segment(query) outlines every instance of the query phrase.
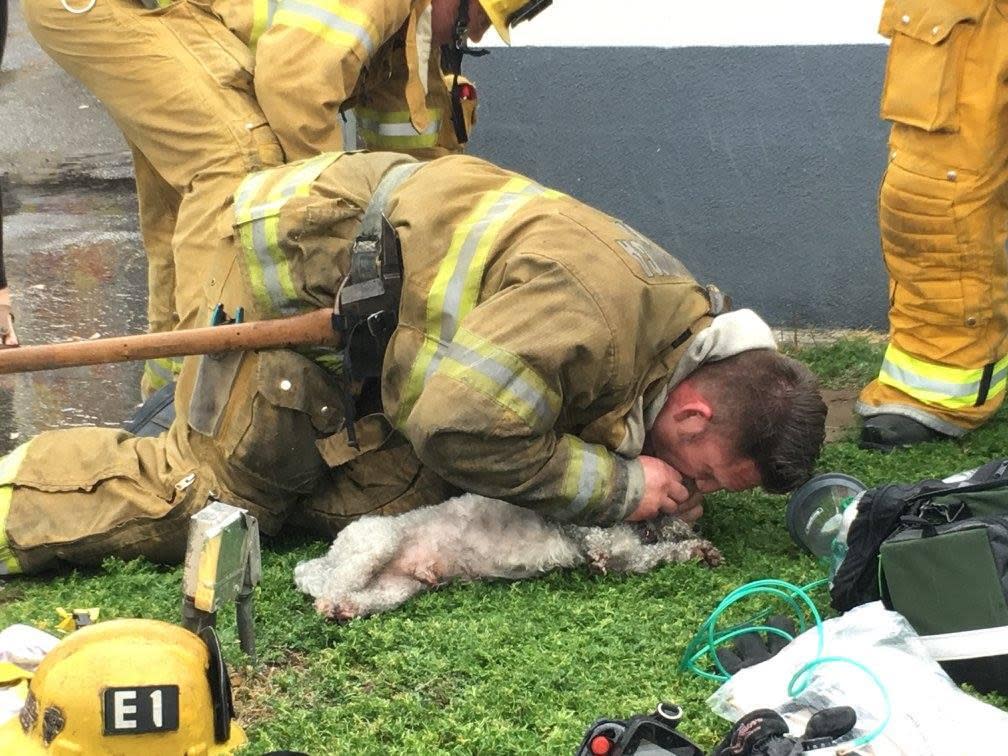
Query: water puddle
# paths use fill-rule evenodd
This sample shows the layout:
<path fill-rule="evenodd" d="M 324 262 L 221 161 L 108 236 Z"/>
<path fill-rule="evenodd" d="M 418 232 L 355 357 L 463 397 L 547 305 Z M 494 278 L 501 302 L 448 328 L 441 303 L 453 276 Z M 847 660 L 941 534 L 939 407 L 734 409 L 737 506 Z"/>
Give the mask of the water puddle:
<path fill-rule="evenodd" d="M 16 312 L 18 335 L 23 344 L 42 344 L 82 338 L 143 333 L 146 325 L 146 262 L 137 226 L 136 201 L 131 181 L 72 181 L 41 186 L 4 186 L 4 256 Z M 139 379 L 142 366 L 138 363 L 86 367 L 0 377 L 0 454 L 44 430 L 80 425 L 118 426 L 139 402 Z"/>

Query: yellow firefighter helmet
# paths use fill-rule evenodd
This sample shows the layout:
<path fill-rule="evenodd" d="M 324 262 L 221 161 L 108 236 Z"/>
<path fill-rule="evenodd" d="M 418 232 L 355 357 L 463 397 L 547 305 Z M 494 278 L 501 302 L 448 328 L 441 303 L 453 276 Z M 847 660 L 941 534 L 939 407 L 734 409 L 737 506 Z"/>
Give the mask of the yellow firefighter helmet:
<path fill-rule="evenodd" d="M 129 619 L 111 621 L 84 627 L 60 642 L 41 662 L 29 686 L 28 696 L 20 713 L 0 727 L 0 753 L 39 756 L 189 754 L 212 755 L 228 754 L 248 741 L 241 729 L 232 719 L 231 690 L 216 638 L 211 629 L 198 636 L 178 626 L 152 620 Z"/>
<path fill-rule="evenodd" d="M 519 22 L 529 20 L 551 4 L 553 0 L 478 0 L 498 34 L 506 43 L 510 44 L 510 28 Z"/>

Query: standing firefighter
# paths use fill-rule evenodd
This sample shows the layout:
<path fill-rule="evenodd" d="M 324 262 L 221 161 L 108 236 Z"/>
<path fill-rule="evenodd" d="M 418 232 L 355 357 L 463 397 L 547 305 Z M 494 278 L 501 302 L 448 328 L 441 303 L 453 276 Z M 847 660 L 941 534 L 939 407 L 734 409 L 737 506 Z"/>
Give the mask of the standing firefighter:
<path fill-rule="evenodd" d="M 784 492 L 808 476 L 824 436 L 825 406 L 807 369 L 774 351 L 771 330 L 750 310 L 719 315 L 721 296 L 697 284 L 679 261 L 619 221 L 519 175 L 467 156 L 448 156 L 426 163 L 390 153 L 335 153 L 250 175 L 234 194 L 232 268 L 219 293 L 228 312 L 242 305 L 252 320 L 338 305 L 346 346 L 345 350 L 265 351 L 186 359 L 176 395 L 177 418 L 165 435 L 141 438 L 111 429 L 79 428 L 45 432 L 0 460 L 0 562 L 8 572 L 37 571 L 58 562 L 92 563 L 109 554 L 174 561 L 184 553 L 185 520 L 213 495 L 250 510 L 269 534 L 291 518 L 328 536 L 366 512 L 394 513 L 441 500 L 455 487 L 511 501 L 568 522 L 607 523 L 673 512 L 691 520 L 700 514 L 694 493 L 757 486 Z"/>
<path fill-rule="evenodd" d="M 878 378 L 863 390 L 857 410 L 865 418 L 861 446 L 884 450 L 935 439 L 960 436 L 985 422 L 1003 402 L 1008 370 L 1008 142 L 1008 3 L 997 0 L 886 0 L 879 31 L 892 40 L 882 100 L 882 115 L 892 122 L 889 161 L 881 189 L 879 208 L 883 253 L 890 276 L 890 343 Z"/>
<path fill-rule="evenodd" d="M 344 148 L 342 110 L 353 107 L 356 113 L 362 147 L 432 156 L 459 151 L 475 109 L 474 90 L 466 83 L 449 92 L 442 70 L 441 45 L 457 73 L 467 37 L 477 41 L 492 22 L 506 39 L 509 25 L 525 19 L 549 4 L 541 0 L 161 0 L 21 0 L 30 30 L 45 50 L 98 97 L 121 128 L 133 152 L 144 244 L 149 259 L 149 324 L 154 332 L 206 324 L 204 282 L 223 278 L 228 261 L 217 254 L 228 231 L 219 224 L 236 183 L 251 171 Z M 157 360 L 147 363 L 143 385 L 145 395 L 173 380 L 181 361 Z"/>

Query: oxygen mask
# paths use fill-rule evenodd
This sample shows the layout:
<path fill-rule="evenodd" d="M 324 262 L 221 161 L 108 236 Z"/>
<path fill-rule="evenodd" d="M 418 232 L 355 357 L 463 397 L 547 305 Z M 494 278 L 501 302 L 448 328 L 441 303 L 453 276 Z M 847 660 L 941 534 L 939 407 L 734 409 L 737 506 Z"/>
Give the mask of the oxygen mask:
<path fill-rule="evenodd" d="M 786 512 L 787 527 L 794 542 L 829 565 L 831 578 L 846 554 L 846 535 L 857 510 L 857 503 L 866 486 L 855 478 L 841 473 L 825 473 L 812 478 L 794 492 L 789 499 Z"/>

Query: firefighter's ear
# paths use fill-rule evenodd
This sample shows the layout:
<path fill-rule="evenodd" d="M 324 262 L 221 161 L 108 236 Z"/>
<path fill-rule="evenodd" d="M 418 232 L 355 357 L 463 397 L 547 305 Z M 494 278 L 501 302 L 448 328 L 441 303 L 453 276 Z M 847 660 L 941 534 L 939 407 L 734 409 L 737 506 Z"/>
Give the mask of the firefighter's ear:
<path fill-rule="evenodd" d="M 688 379 L 670 391 L 663 413 L 670 417 L 675 424 L 678 432 L 685 435 L 693 436 L 701 433 L 706 430 L 714 415 L 714 408 L 709 400 L 693 387 Z"/>
<path fill-rule="evenodd" d="M 713 409 L 706 400 L 700 399 L 675 406 L 672 416 L 683 434 L 693 436 L 703 433 L 707 428 L 713 415 Z"/>

